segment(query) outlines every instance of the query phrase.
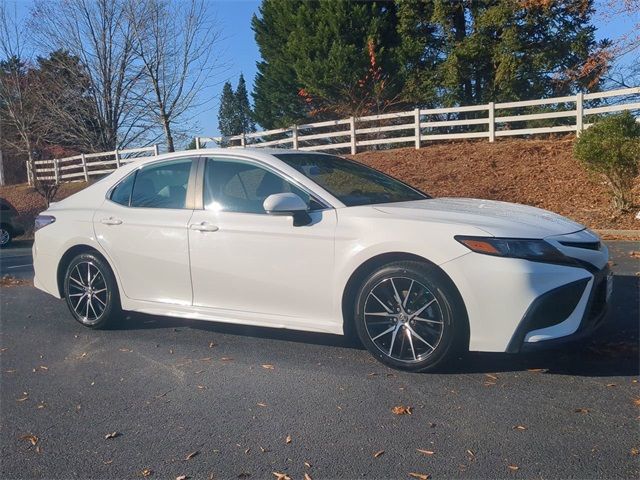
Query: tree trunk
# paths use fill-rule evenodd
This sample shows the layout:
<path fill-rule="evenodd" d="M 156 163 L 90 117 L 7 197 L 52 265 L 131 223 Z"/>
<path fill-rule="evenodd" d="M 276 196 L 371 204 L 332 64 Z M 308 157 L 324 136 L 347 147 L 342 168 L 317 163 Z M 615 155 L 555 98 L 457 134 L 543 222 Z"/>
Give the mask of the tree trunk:
<path fill-rule="evenodd" d="M 174 142 L 171 130 L 170 122 L 166 114 L 163 113 L 161 116 L 161 120 L 166 139 L 167 145 L 167 152 L 175 152 Z"/>

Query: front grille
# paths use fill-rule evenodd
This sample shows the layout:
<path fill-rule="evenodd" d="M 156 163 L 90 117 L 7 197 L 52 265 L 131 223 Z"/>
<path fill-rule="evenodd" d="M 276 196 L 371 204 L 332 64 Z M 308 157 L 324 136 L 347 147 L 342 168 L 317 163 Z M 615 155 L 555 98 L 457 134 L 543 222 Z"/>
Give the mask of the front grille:
<path fill-rule="evenodd" d="M 564 241 L 560 241 L 561 244 L 568 247 L 587 249 L 592 250 L 599 251 L 601 247 L 601 241 L 587 242 L 582 242 Z"/>

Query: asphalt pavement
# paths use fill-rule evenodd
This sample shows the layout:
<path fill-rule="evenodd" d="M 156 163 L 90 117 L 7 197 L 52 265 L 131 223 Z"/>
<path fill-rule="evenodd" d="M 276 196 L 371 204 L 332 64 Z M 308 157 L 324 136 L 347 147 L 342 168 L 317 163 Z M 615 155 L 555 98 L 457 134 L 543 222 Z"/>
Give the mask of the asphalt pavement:
<path fill-rule="evenodd" d="M 638 379 L 639 260 L 629 256 L 638 244 L 616 241 L 612 246 L 615 280 L 609 321 L 587 342 L 557 350 L 525 355 L 472 354 L 454 363 L 447 371 L 433 374 L 409 374 L 385 368 L 354 342 L 337 336 L 273 330 L 132 314 L 118 330 L 92 331 L 73 321 L 64 303 L 28 286 L 0 289 L 0 478 L 179 478 L 275 478 L 273 471 L 294 478 L 411 478 L 410 473 L 438 478 L 634 478 L 640 477 L 640 386 Z M 0 253 L 0 273 L 16 273 L 28 261 L 24 248 Z M 395 415 L 392 410 L 398 406 L 409 407 L 411 414 Z"/>

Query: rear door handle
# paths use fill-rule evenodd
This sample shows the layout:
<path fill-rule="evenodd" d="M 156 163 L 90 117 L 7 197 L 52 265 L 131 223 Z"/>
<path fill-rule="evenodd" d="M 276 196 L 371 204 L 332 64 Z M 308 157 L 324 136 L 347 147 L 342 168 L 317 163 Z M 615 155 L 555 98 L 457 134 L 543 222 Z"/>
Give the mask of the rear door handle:
<path fill-rule="evenodd" d="M 123 223 L 122 220 L 112 217 L 107 217 L 109 218 L 105 218 L 101 219 L 101 223 L 107 225 L 119 225 Z"/>
<path fill-rule="evenodd" d="M 204 232 L 214 232 L 219 230 L 219 227 L 215 225 L 211 224 L 207 222 L 202 222 L 200 223 L 190 224 L 189 228 L 193 230 Z"/>

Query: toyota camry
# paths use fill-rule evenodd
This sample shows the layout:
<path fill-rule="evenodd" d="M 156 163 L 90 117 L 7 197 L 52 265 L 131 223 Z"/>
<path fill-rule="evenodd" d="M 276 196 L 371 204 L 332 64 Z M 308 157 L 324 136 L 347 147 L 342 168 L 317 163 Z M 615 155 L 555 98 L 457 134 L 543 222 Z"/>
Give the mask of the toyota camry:
<path fill-rule="evenodd" d="M 124 318 L 123 311 L 335 334 L 355 333 L 372 355 L 389 366 L 414 371 L 432 370 L 463 351 L 514 352 L 563 342 L 591 332 L 604 318 L 612 284 L 608 268 L 608 251 L 596 235 L 582 225 L 546 210 L 504 202 L 458 198 L 435 198 L 363 164 L 332 155 L 297 151 L 256 149 L 208 149 L 168 154 L 129 163 L 84 190 L 54 204 L 36 218 L 34 247 L 35 286 L 57 298 L 64 298 L 74 319 L 91 328 L 108 328 Z"/>

